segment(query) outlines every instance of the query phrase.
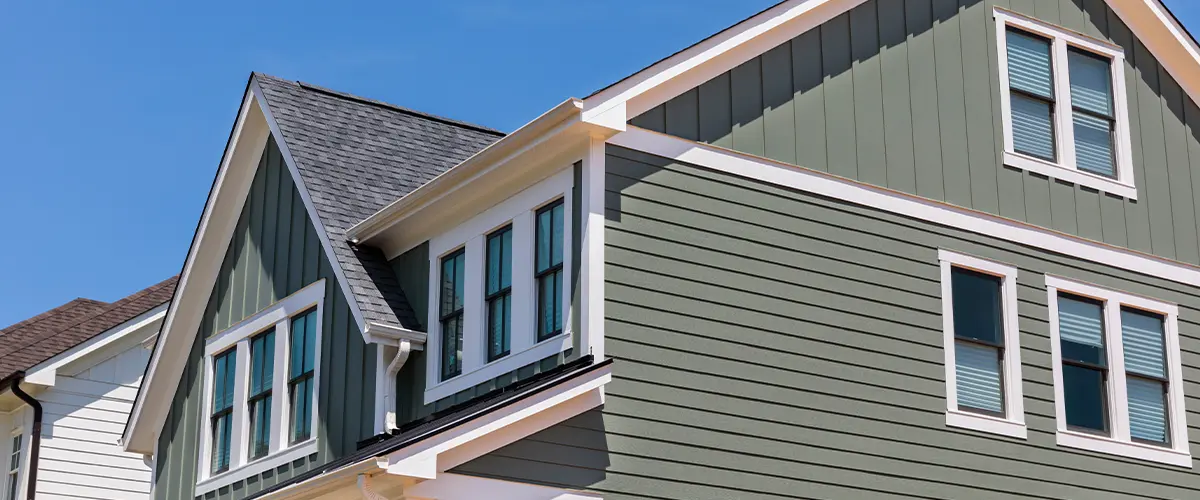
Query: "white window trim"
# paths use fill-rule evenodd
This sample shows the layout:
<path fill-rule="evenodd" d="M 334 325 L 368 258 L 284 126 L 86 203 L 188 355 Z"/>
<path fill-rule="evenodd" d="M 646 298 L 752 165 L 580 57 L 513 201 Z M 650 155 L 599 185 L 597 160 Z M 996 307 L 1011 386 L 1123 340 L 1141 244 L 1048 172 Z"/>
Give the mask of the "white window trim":
<path fill-rule="evenodd" d="M 1009 166 L 1069 182 L 1133 200 L 1138 199 L 1134 178 L 1128 104 L 1124 72 L 1124 51 L 1119 47 L 997 7 L 994 11 L 996 23 L 1001 102 L 1005 146 L 1004 163 Z M 1056 100 L 1055 111 L 1055 124 L 1057 163 L 1033 157 L 1016 152 L 1013 140 L 1009 83 L 1006 29 L 1010 26 L 1051 39 L 1052 63 Z M 1067 59 L 1069 46 L 1075 47 L 1112 60 L 1111 73 L 1116 126 L 1114 142 L 1117 180 L 1076 169 L 1074 132 L 1071 118 L 1072 110 Z"/>
<path fill-rule="evenodd" d="M 24 499 L 27 490 L 26 479 L 28 472 L 28 461 L 31 449 L 29 439 L 25 434 L 26 425 L 17 422 L 18 419 L 23 421 L 29 419 L 28 412 L 20 411 L 15 411 L 9 415 L 13 425 L 11 432 L 7 433 L 3 445 L 4 449 L 3 478 L 0 482 L 0 487 L 4 487 L 0 492 L 0 500 L 7 500 L 11 480 L 15 479 L 16 483 L 17 499 Z M 21 436 L 20 461 L 15 476 L 10 469 L 10 460 L 15 450 L 12 449 L 12 441 L 16 436 Z"/>
<path fill-rule="evenodd" d="M 439 236 L 429 240 L 429 295 L 427 319 L 426 372 L 427 387 L 424 392 L 424 404 L 429 404 L 532 363 L 570 349 L 573 344 L 570 274 L 573 264 L 572 238 L 574 169 L 565 168 Z M 536 288 L 534 278 L 534 258 L 535 214 L 538 209 L 561 198 L 564 206 L 564 283 L 562 300 L 564 324 L 563 333 L 540 342 L 536 342 Z M 486 312 L 483 302 L 484 248 L 487 235 L 511 222 L 513 230 L 512 251 L 512 297 L 510 354 L 492 362 L 486 362 Z M 463 340 L 462 372 L 457 376 L 440 382 L 441 327 L 439 305 L 442 257 L 466 247 L 464 287 Z"/>
<path fill-rule="evenodd" d="M 1024 415 L 1020 349 L 1020 336 L 1018 327 L 1016 285 L 1018 270 L 1014 267 L 946 250 L 939 249 L 940 264 L 947 404 L 946 415 L 947 425 L 1024 439 L 1028 438 Z M 952 290 L 952 270 L 956 267 L 971 270 L 1001 278 L 1002 319 L 1005 343 L 1003 365 L 1004 398 L 1006 414 L 1004 418 L 963 411 L 958 408 L 957 396 L 953 297 Z"/>
<path fill-rule="evenodd" d="M 1192 464 L 1187 428 L 1178 332 L 1178 306 L 1127 293 L 1047 275 L 1046 280 L 1051 339 L 1058 445 L 1190 468 Z M 1112 437 L 1073 431 L 1067 428 L 1062 369 L 1057 298 L 1060 292 L 1096 299 L 1104 302 L 1105 339 L 1109 365 L 1108 397 Z M 1169 421 L 1171 432 L 1171 448 L 1133 442 L 1130 437 L 1124 353 L 1121 335 L 1120 305 L 1137 308 L 1163 315 L 1167 356 Z"/>
<path fill-rule="evenodd" d="M 196 492 L 198 496 L 318 452 L 319 406 L 316 402 L 321 376 L 321 344 L 326 282 L 322 278 L 207 340 L 204 352 L 203 395 Z M 312 410 L 312 436 L 304 442 L 288 445 L 288 423 L 289 403 L 287 395 L 287 375 L 289 367 L 291 318 L 314 307 L 317 313 L 317 333 L 315 343 L 313 384 L 314 402 Z M 250 350 L 249 341 L 254 335 L 275 327 L 275 347 L 272 400 L 271 437 L 270 450 L 266 456 L 252 461 L 248 457 L 249 419 L 247 403 L 250 366 Z M 213 378 L 213 357 L 231 348 L 237 349 L 230 465 L 228 470 L 216 475 L 211 475 L 211 426 Z"/>

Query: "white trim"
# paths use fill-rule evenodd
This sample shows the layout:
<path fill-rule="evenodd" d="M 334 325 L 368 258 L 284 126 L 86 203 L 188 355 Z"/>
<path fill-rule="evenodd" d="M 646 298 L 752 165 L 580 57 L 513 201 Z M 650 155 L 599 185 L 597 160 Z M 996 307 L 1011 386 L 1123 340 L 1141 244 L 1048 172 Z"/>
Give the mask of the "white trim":
<path fill-rule="evenodd" d="M 605 312 L 605 196 L 606 160 L 605 141 L 601 138 L 592 137 L 582 166 L 581 213 L 581 260 L 579 285 L 581 289 L 580 308 L 581 345 L 584 353 L 593 355 L 596 360 L 604 360 L 606 355 L 604 330 Z"/>
<path fill-rule="evenodd" d="M 1004 163 L 1009 166 L 1037 173 L 1133 200 L 1137 199 L 1133 167 L 1127 95 L 1125 85 L 1124 51 L 1119 47 L 998 7 L 994 11 L 996 29 L 1001 106 L 1005 148 Z M 1007 57 L 1007 30 L 1009 26 L 1051 39 L 1052 67 L 1055 90 L 1055 143 L 1058 162 L 1052 162 L 1024 155 L 1015 151 L 1014 145 Z M 1114 143 L 1116 180 L 1077 169 L 1072 113 L 1068 52 L 1070 45 L 1109 59 L 1115 122 L 1115 136 Z"/>
<path fill-rule="evenodd" d="M 1058 445 L 1190 468 L 1192 467 L 1183 390 L 1183 381 L 1178 333 L 1178 306 L 1136 295 L 1104 288 L 1051 275 L 1045 277 L 1050 328 Z M 1108 389 L 1110 436 L 1094 435 L 1068 430 L 1066 417 L 1058 316 L 1058 295 L 1060 291 L 1071 294 L 1089 297 L 1104 302 L 1104 325 L 1108 359 Z M 1130 437 L 1124 354 L 1121 331 L 1121 306 L 1129 306 L 1163 315 L 1167 356 L 1169 423 L 1171 431 L 1171 447 L 1161 447 L 1133 442 Z"/>
<path fill-rule="evenodd" d="M 704 167 L 738 176 L 794 189 L 917 219 L 1017 243 L 1052 252 L 1192 286 L 1200 286 L 1200 267 L 1090 240 L 1025 223 L 835 176 L 829 174 L 669 136 L 630 126 L 630 130 L 610 139 L 609 143 L 658 156 Z"/>
<path fill-rule="evenodd" d="M 167 304 L 164 303 L 129 320 L 87 340 L 48 360 L 42 362 L 27 371 L 23 381 L 30 384 L 49 386 L 55 386 L 58 373 L 62 369 L 67 368 L 74 362 L 101 350 L 146 327 L 159 324 L 166 314 Z"/>
<path fill-rule="evenodd" d="M 319 407 L 315 399 L 319 391 L 321 368 L 320 360 L 326 279 L 321 279 L 284 298 L 256 314 L 207 339 L 204 348 L 204 365 L 198 453 L 196 494 L 200 495 L 316 452 L 319 417 Z M 290 414 L 286 375 L 290 368 L 291 321 L 295 316 L 315 307 L 317 325 L 314 346 L 313 400 L 310 439 L 297 444 L 288 444 L 289 430 L 285 416 Z M 271 440 L 268 455 L 252 461 L 248 457 L 249 421 L 247 401 L 251 362 L 249 340 L 257 334 L 275 328 L 270 434 Z M 236 378 L 234 392 L 230 466 L 228 470 L 211 476 L 212 430 L 208 423 L 212 414 L 213 358 L 231 348 L 236 348 Z"/>
<path fill-rule="evenodd" d="M 176 289 L 123 436 L 122 443 L 127 452 L 154 453 L 157 437 L 164 424 L 180 377 L 222 262 L 237 223 L 238 216 L 244 204 L 270 133 L 264 117 L 262 103 L 250 92 L 246 92 L 233 130 L 190 248 Z"/>
<path fill-rule="evenodd" d="M 1017 312 L 1018 307 L 1016 285 L 1018 270 L 1012 266 L 993 262 L 943 249 L 937 254 L 940 263 L 947 405 L 946 416 L 948 425 L 1004 435 L 1023 439 L 1027 438 L 1024 416 L 1020 351 L 1021 351 Z M 1001 278 L 1001 302 L 1004 337 L 1003 382 L 1005 417 L 1000 418 L 959 410 L 957 399 L 957 379 L 955 353 L 954 309 L 952 287 L 952 271 L 954 267 L 973 270 Z"/>
<path fill-rule="evenodd" d="M 427 349 L 425 404 L 431 403 L 491 379 L 571 348 L 572 340 L 570 309 L 572 299 L 569 272 L 573 265 L 572 237 L 574 169 L 569 166 L 429 241 L 429 305 L 427 313 Z M 562 293 L 564 333 L 541 342 L 536 342 L 536 288 L 533 263 L 534 215 L 538 208 L 560 199 L 564 202 L 564 238 L 563 253 L 564 285 Z M 511 223 L 513 232 L 511 337 L 509 355 L 491 362 L 486 362 L 486 311 L 483 303 L 484 243 L 487 234 Z M 439 306 L 442 258 L 466 246 L 465 255 L 462 374 L 447 380 L 440 381 L 441 326 Z"/>
<path fill-rule="evenodd" d="M 413 497 L 428 500 L 476 500 L 480 499 L 495 500 L 602 500 L 603 496 L 538 485 L 456 474 L 443 474 L 436 479 L 422 482 L 405 490 L 406 497 Z"/>

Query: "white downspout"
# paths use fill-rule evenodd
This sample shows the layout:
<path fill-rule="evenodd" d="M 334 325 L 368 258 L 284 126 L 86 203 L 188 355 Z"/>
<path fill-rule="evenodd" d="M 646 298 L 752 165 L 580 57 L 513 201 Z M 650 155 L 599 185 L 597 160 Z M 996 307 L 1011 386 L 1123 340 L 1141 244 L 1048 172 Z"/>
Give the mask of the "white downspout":
<path fill-rule="evenodd" d="M 396 378 L 399 371 L 407 361 L 412 350 L 412 345 L 410 341 L 401 339 L 398 344 L 396 353 L 386 369 L 386 377 L 384 382 L 386 386 L 384 401 L 385 414 L 384 421 L 384 432 L 390 432 L 398 428 L 397 423 L 396 409 L 397 387 Z"/>
<path fill-rule="evenodd" d="M 357 485 L 363 499 L 364 500 L 389 500 L 370 489 L 369 477 L 364 474 L 359 474 L 357 477 Z"/>

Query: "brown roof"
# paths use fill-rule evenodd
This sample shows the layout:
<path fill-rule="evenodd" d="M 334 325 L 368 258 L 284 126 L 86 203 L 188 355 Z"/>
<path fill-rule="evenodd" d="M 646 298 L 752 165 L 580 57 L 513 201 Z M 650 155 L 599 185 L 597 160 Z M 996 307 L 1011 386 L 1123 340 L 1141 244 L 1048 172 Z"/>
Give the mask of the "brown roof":
<path fill-rule="evenodd" d="M 171 300 L 178 278 L 176 276 L 112 303 L 80 298 L 34 317 L 0 330 L 0 380 L 33 367 L 62 353 L 112 328 L 128 321 Z"/>

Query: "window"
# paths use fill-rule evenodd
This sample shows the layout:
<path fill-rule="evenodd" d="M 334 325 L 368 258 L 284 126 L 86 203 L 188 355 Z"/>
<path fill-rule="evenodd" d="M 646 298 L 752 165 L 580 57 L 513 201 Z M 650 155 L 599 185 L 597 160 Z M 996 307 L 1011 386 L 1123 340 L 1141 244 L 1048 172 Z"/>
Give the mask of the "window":
<path fill-rule="evenodd" d="M 250 421 L 250 459 L 262 458 L 268 453 L 271 441 L 270 434 L 273 378 L 275 331 L 273 328 L 252 338 L 250 342 L 251 363 L 249 399 L 247 403 Z"/>
<path fill-rule="evenodd" d="M 260 312 L 207 339 L 205 346 L 205 413 L 210 420 L 202 431 L 196 492 L 198 496 L 245 478 L 309 455 L 318 449 L 312 430 L 317 411 L 314 401 L 319 378 L 321 309 L 324 301 L 325 280 L 311 284 Z"/>
<path fill-rule="evenodd" d="M 535 266 L 538 302 L 538 340 L 540 341 L 558 334 L 562 332 L 563 230 L 563 204 L 560 200 L 539 210 L 536 216 Z"/>
<path fill-rule="evenodd" d="M 317 323 L 317 313 L 315 309 L 296 316 L 292 321 L 290 340 L 290 368 L 288 382 L 287 381 L 290 412 L 289 419 L 289 445 L 310 439 L 313 408 L 315 359 Z"/>
<path fill-rule="evenodd" d="M 20 474 L 23 446 L 23 434 L 19 432 L 11 436 L 11 449 L 6 478 L 7 487 L 6 500 L 18 500 L 20 497 Z"/>
<path fill-rule="evenodd" d="M 942 284 L 944 341 L 947 381 L 947 425 L 1023 438 L 1027 435 L 1024 419 L 1020 367 L 1020 348 L 1016 317 L 1016 286 L 1017 270 L 1013 267 L 941 249 L 939 253 Z"/>
<path fill-rule="evenodd" d="M 461 249 L 442 259 L 440 305 L 441 317 L 440 321 L 441 339 L 441 379 L 445 380 L 460 375 L 462 370 L 462 356 L 464 302 L 463 298 L 465 271 L 465 251 Z"/>
<path fill-rule="evenodd" d="M 1047 281 L 1058 428 L 1057 440 L 1060 445 L 1189 467 L 1191 460 L 1187 441 L 1177 334 L 1178 307 L 1139 296 L 1048 276 Z"/>
<path fill-rule="evenodd" d="M 1005 139 L 1005 164 L 1131 199 L 1136 199 L 1123 71 L 1125 54 L 1119 47 L 1001 9 L 996 10 L 1001 81 L 1004 85 L 1002 104 Z"/>
<path fill-rule="evenodd" d="M 429 294 L 427 362 L 424 402 L 429 404 L 572 348 L 570 323 L 572 247 L 571 237 L 573 169 L 564 169 L 454 226 L 429 241 Z"/>
<path fill-rule="evenodd" d="M 510 225 L 487 236 L 487 267 L 485 297 L 487 312 L 487 328 L 488 362 L 494 361 L 509 354 L 511 341 L 511 307 L 512 229 Z"/>
<path fill-rule="evenodd" d="M 212 449 L 211 459 L 212 463 L 211 468 L 214 474 L 226 471 L 230 466 L 233 417 L 234 388 L 236 377 L 236 349 L 231 349 L 216 356 L 213 362 L 213 387 L 211 423 Z"/>

